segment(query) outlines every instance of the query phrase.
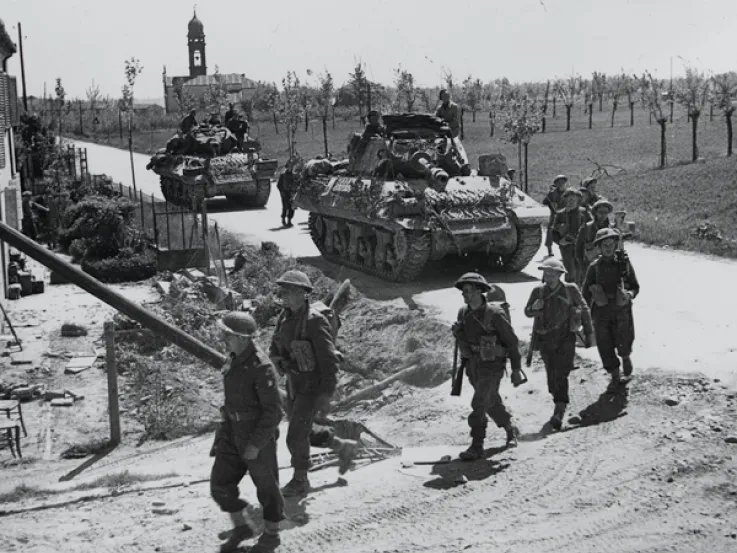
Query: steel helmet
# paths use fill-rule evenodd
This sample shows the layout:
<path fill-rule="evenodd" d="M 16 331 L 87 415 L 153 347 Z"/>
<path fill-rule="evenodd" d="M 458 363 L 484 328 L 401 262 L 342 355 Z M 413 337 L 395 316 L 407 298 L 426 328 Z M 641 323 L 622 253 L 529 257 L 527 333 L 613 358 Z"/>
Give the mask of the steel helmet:
<path fill-rule="evenodd" d="M 219 320 L 217 322 L 217 326 L 227 333 L 243 337 L 252 337 L 258 327 L 253 317 L 249 313 L 233 311 L 226 314 Z"/>
<path fill-rule="evenodd" d="M 454 285 L 457 289 L 462 290 L 464 284 L 473 284 L 481 288 L 483 292 L 489 291 L 491 287 L 487 281 L 481 274 L 474 272 L 468 272 L 461 276 L 458 280 Z"/>
<path fill-rule="evenodd" d="M 582 182 L 582 186 L 588 188 L 590 185 L 598 183 L 598 180 L 594 177 L 587 177 L 589 178 L 585 178 Z"/>
<path fill-rule="evenodd" d="M 563 180 L 567 182 L 568 180 L 567 176 L 560 174 L 553 179 L 553 183 L 554 183 L 560 180 Z"/>
<path fill-rule="evenodd" d="M 490 288 L 486 295 L 487 301 L 492 302 L 506 303 L 506 295 L 502 288 L 494 284 L 490 284 Z"/>
<path fill-rule="evenodd" d="M 539 264 L 538 269 L 541 270 L 549 270 L 556 271 L 562 273 L 567 273 L 565 267 L 561 261 L 557 259 L 553 258 L 549 258 Z"/>
<path fill-rule="evenodd" d="M 275 282 L 280 285 L 291 285 L 300 287 L 308 291 L 312 291 L 313 286 L 309 278 L 304 272 L 296 270 L 288 270 Z"/>
<path fill-rule="evenodd" d="M 610 228 L 606 228 L 599 230 L 596 234 L 593 244 L 598 244 L 605 240 L 610 239 L 614 239 L 619 240 L 620 236 L 619 232 L 614 229 Z"/>
<path fill-rule="evenodd" d="M 580 199 L 582 197 L 582 193 L 580 190 L 573 188 L 568 188 L 562 193 L 562 197 L 565 198 L 571 195 L 575 195 L 576 196 Z"/>
<path fill-rule="evenodd" d="M 608 201 L 604 199 L 601 199 L 594 203 L 592 207 L 592 211 L 596 211 L 599 208 L 603 207 L 609 210 L 609 212 L 612 212 L 614 208 L 612 204 Z"/>

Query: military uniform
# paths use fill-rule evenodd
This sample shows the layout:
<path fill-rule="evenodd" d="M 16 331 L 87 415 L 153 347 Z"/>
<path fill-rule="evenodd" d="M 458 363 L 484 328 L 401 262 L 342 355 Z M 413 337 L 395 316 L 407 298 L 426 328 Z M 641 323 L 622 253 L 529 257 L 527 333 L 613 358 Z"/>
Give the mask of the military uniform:
<path fill-rule="evenodd" d="M 180 125 L 180 130 L 181 128 L 182 133 L 187 134 L 191 130 L 198 125 L 196 119 L 195 115 L 189 113 L 182 121 Z"/>
<path fill-rule="evenodd" d="M 446 104 L 443 103 L 436 109 L 435 116 L 444 120 L 448 125 L 451 131 L 452 137 L 455 138 L 459 136 L 460 130 L 460 121 L 459 108 L 457 104 L 451 101 Z"/>
<path fill-rule="evenodd" d="M 487 414 L 499 428 L 511 429 L 512 418 L 499 393 L 499 386 L 505 374 L 507 355 L 510 359 L 512 370 L 521 369 L 521 358 L 518 346 L 518 339 L 503 308 L 499 305 L 489 303 L 485 297 L 482 306 L 474 311 L 466 305 L 459 310 L 455 333 L 461 355 L 466 364 L 468 379 L 474 389 L 474 393 L 471 404 L 472 411 L 468 418 L 472 440 L 482 442 L 486 438 Z M 481 346 L 482 339 L 491 339 L 504 349 L 497 349 L 496 354 L 491 360 L 488 355 L 482 355 Z"/>
<path fill-rule="evenodd" d="M 612 376 L 614 385 L 619 380 L 620 356 L 625 367 L 625 375 L 628 376 L 632 371 L 630 357 L 635 336 L 631 299 L 627 291 L 631 292 L 633 298 L 639 293 L 640 287 L 634 270 L 628 258 L 607 258 L 600 256 L 588 267 L 582 289 L 584 298 L 591 308 L 598 349 L 604 367 Z M 598 234 L 610 232 L 615 237 L 617 233 L 612 229 L 605 229 Z M 601 289 L 591 289 L 598 284 Z"/>
<path fill-rule="evenodd" d="M 280 489 L 276 448 L 278 429 L 282 416 L 282 408 L 278 385 L 278 374 L 268 358 L 258 347 L 251 343 L 241 354 L 233 358 L 229 369 L 224 376 L 225 403 L 222 411 L 224 418 L 214 447 L 215 459 L 210 478 L 211 495 L 224 512 L 233 513 L 241 511 L 247 507 L 248 503 L 239 498 L 238 484 L 245 474 L 249 474 L 256 488 L 258 500 L 262 504 L 264 521 L 276 523 L 284 519 L 283 500 Z M 247 461 L 243 458 L 247 445 L 259 449 L 256 459 Z"/>
<path fill-rule="evenodd" d="M 606 219 L 603 224 L 599 224 L 595 219 L 586 223 L 579 231 L 576 239 L 575 254 L 580 269 L 577 283 L 581 286 L 587 270 L 591 262 L 599 256 L 598 248 L 593 243 L 598 231 L 605 228 L 612 228 L 609 219 Z"/>
<path fill-rule="evenodd" d="M 365 128 L 361 139 L 368 139 L 374 136 L 386 137 L 385 127 L 378 123 L 374 124 L 370 122 Z"/>
<path fill-rule="evenodd" d="M 270 356 L 284 358 L 284 369 L 288 372 L 291 388 L 290 401 L 287 406 L 290 422 L 287 437 L 287 443 L 291 456 L 291 466 L 297 470 L 306 470 L 310 468 L 310 437 L 320 396 L 332 396 L 337 386 L 338 359 L 330 323 L 325 316 L 305 302 L 304 306 L 295 313 L 285 309 L 279 316 L 269 352 Z M 314 353 L 315 367 L 312 372 L 301 372 L 290 346 L 294 340 L 304 340 L 309 342 Z M 325 431 L 324 440 L 329 441 L 332 436 L 327 428 L 322 428 L 317 431 Z"/>
<path fill-rule="evenodd" d="M 575 244 L 579 231 L 590 219 L 590 215 L 584 208 L 578 207 L 571 210 L 565 209 L 558 211 L 553 221 L 552 229 L 551 233 L 553 241 L 559 245 L 562 260 L 567 272 L 566 277 L 566 282 L 577 282 L 580 269 L 579 263 L 575 253 Z"/>
<path fill-rule="evenodd" d="M 551 423 L 559 429 L 561 424 L 563 414 L 569 402 L 569 387 L 568 376 L 573 369 L 576 341 L 576 332 L 582 323 L 585 335 L 590 337 L 594 334 L 590 312 L 576 284 L 560 281 L 556 289 L 547 284 L 538 285 L 532 292 L 525 308 L 525 315 L 529 317 L 537 317 L 534 329 L 539 346 L 538 347 L 545 366 L 548 390 L 552 396 L 556 407 Z M 556 271 L 557 260 L 549 260 L 554 263 L 542 264 L 541 269 L 551 268 Z M 533 310 L 533 304 L 538 300 L 542 300 L 545 304 L 541 310 Z"/>
<path fill-rule="evenodd" d="M 278 180 L 277 187 L 280 194 L 282 205 L 281 217 L 283 226 L 291 226 L 291 221 L 294 215 L 295 211 L 293 207 L 293 197 L 296 186 L 295 185 L 295 176 L 291 170 L 287 170 L 281 174 Z"/>
<path fill-rule="evenodd" d="M 552 249 L 553 239 L 552 232 L 556 215 L 563 201 L 562 195 L 564 190 L 559 189 L 554 183 L 550 188 L 542 203 L 548 207 L 550 211 L 550 216 L 546 233 L 545 244 L 552 256 Z M 561 175 L 555 179 L 555 181 L 567 178 Z"/>

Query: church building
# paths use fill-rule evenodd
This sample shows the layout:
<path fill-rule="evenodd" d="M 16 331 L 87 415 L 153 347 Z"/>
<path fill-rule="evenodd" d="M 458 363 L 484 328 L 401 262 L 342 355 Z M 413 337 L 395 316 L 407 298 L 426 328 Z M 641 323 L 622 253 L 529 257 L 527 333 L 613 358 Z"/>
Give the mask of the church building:
<path fill-rule="evenodd" d="M 219 85 L 215 75 L 207 75 L 206 43 L 203 23 L 198 19 L 195 11 L 188 25 L 188 41 L 189 75 L 168 77 L 165 66 L 163 72 L 164 99 L 166 114 L 179 112 L 179 98 L 190 95 L 201 103 L 198 109 L 204 109 L 205 96 L 210 87 Z M 220 80 L 226 88 L 229 102 L 237 103 L 251 97 L 257 86 L 256 82 L 239 73 L 220 74 Z"/>

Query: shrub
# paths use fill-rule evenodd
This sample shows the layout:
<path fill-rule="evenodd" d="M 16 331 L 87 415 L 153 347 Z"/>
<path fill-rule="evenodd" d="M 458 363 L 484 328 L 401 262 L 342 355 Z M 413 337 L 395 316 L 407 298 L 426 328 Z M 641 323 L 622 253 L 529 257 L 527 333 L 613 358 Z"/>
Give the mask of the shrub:
<path fill-rule="evenodd" d="M 83 258 L 86 252 L 87 248 L 87 244 L 85 239 L 73 239 L 69 247 L 69 254 L 71 255 L 73 263 L 79 263 Z"/>
<path fill-rule="evenodd" d="M 82 260 L 81 266 L 82 270 L 101 281 L 109 283 L 128 282 L 143 280 L 153 277 L 157 271 L 157 261 L 155 256 L 152 252 L 140 253 L 130 253 L 126 251 L 116 256 L 103 259 L 94 259 L 86 258 Z"/>
<path fill-rule="evenodd" d="M 131 226 L 134 215 L 136 204 L 125 198 L 107 198 L 100 196 L 89 196 L 66 209 L 63 215 L 64 229 L 60 234 L 59 242 L 63 249 L 68 251 L 72 241 L 78 239 L 87 239 L 87 247 L 84 257 L 99 259 L 116 256 L 125 243 L 128 231 Z"/>

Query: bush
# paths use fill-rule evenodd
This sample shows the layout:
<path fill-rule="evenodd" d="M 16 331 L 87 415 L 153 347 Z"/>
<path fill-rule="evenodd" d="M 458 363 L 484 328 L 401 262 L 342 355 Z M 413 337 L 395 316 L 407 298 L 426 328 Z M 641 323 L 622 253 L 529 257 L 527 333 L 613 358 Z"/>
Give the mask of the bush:
<path fill-rule="evenodd" d="M 153 277 L 157 271 L 157 261 L 155 256 L 152 252 L 140 253 L 132 253 L 125 251 L 117 256 L 103 259 L 96 259 L 86 258 L 82 260 L 81 266 L 82 270 L 99 280 L 106 283 L 129 282 L 143 280 Z"/>
<path fill-rule="evenodd" d="M 133 220 L 136 204 L 125 198 L 108 198 L 100 196 L 89 196 L 66 209 L 63 215 L 64 229 L 60 234 L 59 242 L 64 250 L 68 251 L 73 240 L 85 239 L 87 247 L 84 257 L 99 259 L 116 256 L 124 245 Z"/>
<path fill-rule="evenodd" d="M 84 258 L 87 248 L 87 244 L 85 239 L 73 239 L 69 247 L 69 253 L 72 259 L 72 263 L 78 263 Z"/>

